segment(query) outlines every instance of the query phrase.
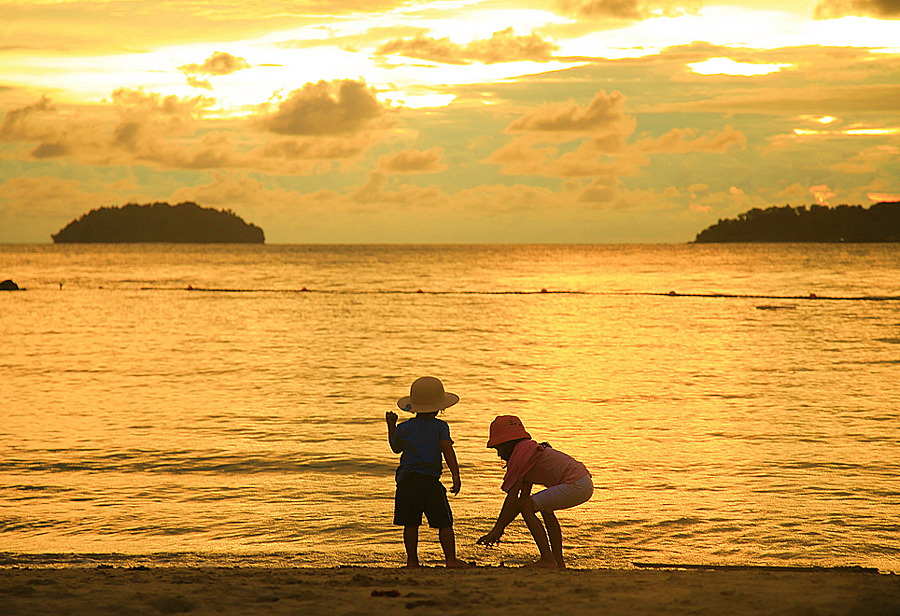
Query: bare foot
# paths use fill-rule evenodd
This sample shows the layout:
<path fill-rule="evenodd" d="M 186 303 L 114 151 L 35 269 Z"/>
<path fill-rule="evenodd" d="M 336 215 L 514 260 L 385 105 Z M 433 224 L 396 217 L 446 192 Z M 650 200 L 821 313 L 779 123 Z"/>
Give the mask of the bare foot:
<path fill-rule="evenodd" d="M 533 568 L 558 568 L 559 564 L 552 557 L 548 559 L 540 559 L 531 563 L 527 564 L 526 567 Z"/>
<path fill-rule="evenodd" d="M 446 560 L 446 568 L 451 569 L 464 569 L 471 568 L 471 565 L 465 562 L 458 559 L 451 560 Z"/>
<path fill-rule="evenodd" d="M 410 569 L 416 569 L 420 568 L 420 564 L 418 562 L 414 563 L 408 563 L 403 567 L 401 568 Z"/>

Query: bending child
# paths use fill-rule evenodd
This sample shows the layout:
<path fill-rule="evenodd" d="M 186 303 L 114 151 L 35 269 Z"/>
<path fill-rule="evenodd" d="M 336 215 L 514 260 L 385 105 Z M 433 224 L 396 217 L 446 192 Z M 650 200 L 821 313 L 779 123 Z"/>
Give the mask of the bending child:
<path fill-rule="evenodd" d="M 593 492 L 591 475 L 582 463 L 546 444 L 538 444 L 525 429 L 521 421 L 516 416 L 498 416 L 491 424 L 487 448 L 495 448 L 499 457 L 508 463 L 502 489 L 507 493 L 498 518 L 492 530 L 478 540 L 478 544 L 492 546 L 500 541 L 506 527 L 521 513 L 540 552 L 540 558 L 532 566 L 565 568 L 562 550 L 561 526 L 553 511 L 574 507 L 589 500 Z M 543 490 L 531 496 L 531 490 L 534 483 L 546 486 Z M 542 513 L 544 525 L 536 514 L 537 510 Z"/>
<path fill-rule="evenodd" d="M 404 543 L 407 555 L 407 568 L 420 567 L 417 553 L 419 528 L 424 512 L 430 527 L 438 529 L 447 568 L 462 568 L 470 566 L 457 558 L 451 511 L 445 488 L 439 479 L 442 472 L 442 455 L 452 475 L 451 493 L 458 494 L 461 486 L 458 462 L 453 448 L 448 424 L 436 418 L 437 412 L 454 405 L 460 398 L 456 395 L 445 391 L 440 380 L 433 377 L 421 377 L 412 384 L 409 395 L 397 401 L 398 408 L 414 413 L 414 417 L 397 425 L 397 414 L 388 410 L 386 414 L 389 443 L 393 452 L 402 454 L 396 474 L 397 486 L 395 500 L 394 524 L 404 526 Z"/>

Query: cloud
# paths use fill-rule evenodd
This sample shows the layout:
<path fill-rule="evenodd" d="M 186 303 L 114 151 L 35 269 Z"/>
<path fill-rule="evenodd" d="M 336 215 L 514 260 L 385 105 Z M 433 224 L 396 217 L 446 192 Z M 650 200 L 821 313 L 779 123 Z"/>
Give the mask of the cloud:
<path fill-rule="evenodd" d="M 751 89 L 723 90 L 723 93 L 689 101 L 667 102 L 645 107 L 640 111 L 653 113 L 694 112 L 741 113 L 792 116 L 805 114 L 818 116 L 872 113 L 884 114 L 897 112 L 896 100 L 900 100 L 900 84 L 885 83 L 881 84 L 860 83 L 852 85 L 811 84 L 805 87 L 763 87 Z"/>
<path fill-rule="evenodd" d="M 639 141 L 634 145 L 642 152 L 651 153 L 683 154 L 693 152 L 725 153 L 734 146 L 745 146 L 747 141 L 745 135 L 727 124 L 721 131 L 713 131 L 699 136 L 695 130 L 689 128 L 685 129 L 675 128 L 657 138 L 646 138 Z"/>
<path fill-rule="evenodd" d="M 793 200 L 801 199 L 805 200 L 809 195 L 809 189 L 798 182 L 794 182 L 793 184 L 775 193 L 775 197 L 780 198 L 795 199 Z"/>
<path fill-rule="evenodd" d="M 280 102 L 274 111 L 264 109 L 255 120 L 256 125 L 262 129 L 277 134 L 299 136 L 350 134 L 363 130 L 374 120 L 382 116 L 386 110 L 375 96 L 375 92 L 363 82 L 348 80 L 338 80 L 327 82 L 323 80 L 316 83 L 310 83 L 290 93 L 286 99 Z"/>
<path fill-rule="evenodd" d="M 597 178 L 582 192 L 579 200 L 583 202 L 607 203 L 612 203 L 621 196 L 617 181 L 613 178 Z"/>
<path fill-rule="evenodd" d="M 650 16 L 649 11 L 644 8 L 642 0 L 589 0 L 585 2 L 574 0 L 559 0 L 558 5 L 564 14 L 574 14 L 584 17 L 613 17 L 618 19 L 635 20 L 642 20 Z"/>
<path fill-rule="evenodd" d="M 195 63 L 180 66 L 177 68 L 186 75 L 204 75 L 217 76 L 228 75 L 241 70 L 249 69 L 250 65 L 247 61 L 240 57 L 236 57 L 224 52 L 215 51 L 201 66 Z"/>
<path fill-rule="evenodd" d="M 227 75 L 250 68 L 250 64 L 243 59 L 224 52 L 216 51 L 201 65 L 194 63 L 183 65 L 177 68 L 186 75 L 188 85 L 192 87 L 209 90 L 213 90 L 213 86 L 208 79 L 200 79 L 197 75 L 216 76 L 222 76 Z"/>
<path fill-rule="evenodd" d="M 900 0 L 825 0 L 817 5 L 814 13 L 815 19 L 829 19 L 847 16 L 865 16 L 883 19 L 900 19 Z"/>
<path fill-rule="evenodd" d="M 635 130 L 636 122 L 634 118 L 625 114 L 625 97 L 619 92 L 607 93 L 601 89 L 587 105 L 581 106 L 571 99 L 567 102 L 545 104 L 525 113 L 508 125 L 506 132 L 522 134 L 503 146 L 487 157 L 483 162 L 504 165 L 503 173 L 510 175 L 538 175 L 562 178 L 596 176 L 610 177 L 633 175 L 639 166 L 648 163 L 639 152 L 628 153 L 626 140 Z M 574 141 L 581 142 L 575 150 L 558 155 L 558 149 L 551 147 L 538 147 L 544 143 L 565 143 Z"/>
<path fill-rule="evenodd" d="M 571 99 L 565 103 L 556 103 L 544 105 L 523 115 L 508 126 L 507 132 L 525 132 L 571 134 L 596 137 L 613 135 L 624 136 L 631 134 L 634 130 L 636 123 L 635 119 L 624 114 L 625 96 L 619 92 L 606 93 L 603 89 L 596 94 L 591 102 L 584 108 Z"/>
<path fill-rule="evenodd" d="M 6 150 L 5 157 L 20 156 L 37 160 L 70 157 L 83 164 L 104 166 L 141 164 L 168 169 L 248 169 L 280 175 L 306 175 L 331 171 L 336 164 L 358 158 L 384 136 L 368 129 L 350 134 L 339 130 L 369 123 L 358 118 L 342 118 L 340 114 L 362 108 L 362 117 L 379 115 L 381 110 L 367 111 L 365 104 L 346 104 L 349 97 L 333 102 L 332 109 L 304 121 L 332 121 L 331 127 L 318 127 L 318 133 L 332 132 L 337 134 L 291 135 L 279 136 L 259 132 L 261 119 L 287 122 L 291 112 L 300 113 L 296 100 L 288 99 L 288 107 L 270 115 L 264 111 L 260 116 L 227 120 L 207 117 L 207 110 L 216 104 L 215 99 L 203 96 L 181 98 L 122 88 L 111 93 L 110 101 L 102 105 L 59 109 L 46 97 L 34 103 L 7 112 L 0 123 L 0 141 L 30 143 L 29 150 Z"/>
<path fill-rule="evenodd" d="M 555 148 L 546 147 L 541 149 L 534 147 L 537 142 L 533 137 L 524 137 L 511 140 L 485 158 L 483 162 L 491 164 L 504 165 L 504 173 L 511 175 L 526 175 L 539 173 L 550 158 L 556 156 L 557 152 Z"/>
<path fill-rule="evenodd" d="M 840 162 L 832 164 L 829 168 L 830 170 L 848 174 L 872 174 L 876 173 L 881 169 L 886 169 L 891 167 L 891 161 L 897 158 L 900 151 L 897 147 L 888 145 L 880 145 L 875 147 L 869 148 Z"/>
<path fill-rule="evenodd" d="M 189 86 L 196 88 L 212 91 L 213 87 L 211 83 L 208 79 L 199 79 L 193 75 L 189 75 L 187 78 L 187 82 Z"/>
<path fill-rule="evenodd" d="M 487 64 L 524 61 L 541 62 L 550 62 L 553 58 L 553 52 L 559 49 L 557 45 L 545 40 L 533 33 L 527 36 L 517 36 L 511 26 L 504 30 L 494 32 L 490 39 L 479 39 L 470 42 L 464 46 L 453 42 L 447 37 L 440 39 L 431 38 L 421 34 L 411 39 L 399 38 L 384 44 L 376 50 L 375 55 L 380 56 L 395 55 L 447 64 L 466 65 L 476 62 Z"/>
<path fill-rule="evenodd" d="M 67 155 L 70 150 L 69 146 L 64 143 L 58 142 L 42 142 L 29 153 L 34 158 L 40 160 L 40 159 L 57 158 Z"/>
<path fill-rule="evenodd" d="M 395 0 L 219 0 L 212 6 L 204 2 L 165 2 L 154 0 L 105 0 L 94 2 L 71 1 L 0 0 L 0 12 L 4 25 L 15 23 L 16 27 L 5 28 L 0 43 L 4 46 L 82 56 L 103 52 L 132 53 L 202 41 L 232 41 L 254 39 L 272 32 L 286 32 L 297 28 L 298 24 L 314 19 L 327 23 L 343 21 L 346 14 L 362 15 L 371 12 L 390 11 L 406 3 Z"/>
<path fill-rule="evenodd" d="M 129 199 L 139 201 L 146 197 L 129 189 L 126 195 L 120 194 L 110 186 L 98 191 L 89 191 L 78 179 L 64 179 L 49 175 L 31 177 L 27 176 L 11 178 L 0 185 L 0 242 L 49 242 L 51 234 L 56 232 L 72 219 L 102 205 L 127 202 Z"/>
<path fill-rule="evenodd" d="M 639 21 L 649 19 L 653 17 L 672 17 L 696 11 L 697 2 L 647 2 L 643 0 L 557 0 L 556 4 L 558 11 L 565 15 L 571 15 L 586 19 L 610 18 L 617 20 Z"/>
<path fill-rule="evenodd" d="M 809 187 L 809 192 L 813 195 L 817 202 L 823 205 L 828 205 L 828 201 L 832 198 L 836 196 L 836 193 L 831 190 L 828 185 L 818 185 Z"/>
<path fill-rule="evenodd" d="M 0 141 L 14 142 L 19 141 L 41 141 L 45 139 L 51 139 L 55 137 L 55 132 L 49 127 L 42 123 L 39 116 L 44 112 L 54 112 L 55 108 L 48 97 L 44 96 L 38 102 L 6 112 L 0 125 Z"/>
<path fill-rule="evenodd" d="M 619 91 L 608 94 L 601 89 L 586 106 L 578 105 L 575 101 L 547 104 L 525 113 L 507 126 L 507 132 L 522 134 L 484 158 L 483 163 L 503 165 L 502 173 L 509 175 L 531 175 L 562 178 L 594 178 L 594 182 L 585 190 L 583 199 L 596 202 L 609 202 L 615 199 L 616 178 L 634 176 L 651 163 L 650 154 L 724 153 L 736 146 L 743 147 L 747 140 L 743 133 L 730 126 L 702 133 L 690 128 L 674 128 L 659 137 L 645 136 L 633 143 L 628 143 L 628 138 L 635 132 L 636 120 L 625 113 L 625 98 Z M 543 146 L 547 142 L 556 144 L 578 142 L 574 149 Z"/>
<path fill-rule="evenodd" d="M 446 170 L 447 166 L 441 162 L 444 154 L 444 148 L 435 147 L 428 150 L 405 150 L 392 155 L 382 157 L 377 161 L 376 166 L 379 170 L 385 173 L 403 174 L 418 173 L 436 173 Z"/>

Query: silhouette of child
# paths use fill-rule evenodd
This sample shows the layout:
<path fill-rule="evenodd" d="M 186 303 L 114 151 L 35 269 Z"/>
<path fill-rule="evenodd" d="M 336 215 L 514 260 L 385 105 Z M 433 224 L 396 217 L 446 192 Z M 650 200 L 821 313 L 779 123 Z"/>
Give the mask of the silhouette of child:
<path fill-rule="evenodd" d="M 466 568 L 469 564 L 457 559 L 451 511 L 444 486 L 439 479 L 442 472 L 442 455 L 452 475 L 451 493 L 458 494 L 461 486 L 458 462 L 453 448 L 448 424 L 436 418 L 437 412 L 454 405 L 460 399 L 457 395 L 445 392 L 440 380 L 433 377 L 421 377 L 412 384 L 409 395 L 397 401 L 398 408 L 414 413 L 414 417 L 397 425 L 397 414 L 388 410 L 386 414 L 389 443 L 393 452 L 402 454 L 396 474 L 397 483 L 393 524 L 404 526 L 404 543 L 407 555 L 407 568 L 419 567 L 417 551 L 419 527 L 424 513 L 431 528 L 437 528 L 447 568 Z"/>
<path fill-rule="evenodd" d="M 487 448 L 495 448 L 499 457 L 507 463 L 502 489 L 507 493 L 498 518 L 492 530 L 477 541 L 480 545 L 492 546 L 499 542 L 507 526 L 521 513 L 540 552 L 540 558 L 530 566 L 565 568 L 562 550 L 561 526 L 553 511 L 574 507 L 589 500 L 593 492 L 591 475 L 584 465 L 570 456 L 554 449 L 547 443 L 538 444 L 525 429 L 518 416 L 497 416 L 491 424 Z M 547 488 L 531 496 L 534 483 L 543 485 Z M 537 510 L 542 513 L 544 525 L 536 514 Z"/>

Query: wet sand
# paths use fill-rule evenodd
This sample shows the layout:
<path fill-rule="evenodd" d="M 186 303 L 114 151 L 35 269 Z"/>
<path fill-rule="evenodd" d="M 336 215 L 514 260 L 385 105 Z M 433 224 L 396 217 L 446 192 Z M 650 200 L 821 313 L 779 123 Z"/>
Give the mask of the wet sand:
<path fill-rule="evenodd" d="M 774 616 L 900 616 L 900 576 L 852 569 L 792 570 L 741 569 L 709 570 L 653 569 L 555 571 L 498 567 L 454 571 L 429 567 L 418 570 L 354 567 L 326 569 L 308 568 L 96 568 L 54 569 L 0 569 L 0 615 L 146 615 L 169 614 L 214 615 L 230 614 L 253 615 L 288 614 L 377 616 L 391 614 L 496 614 L 519 616 L 551 614 L 625 616 L 696 615 L 725 616 L 759 615 Z"/>

